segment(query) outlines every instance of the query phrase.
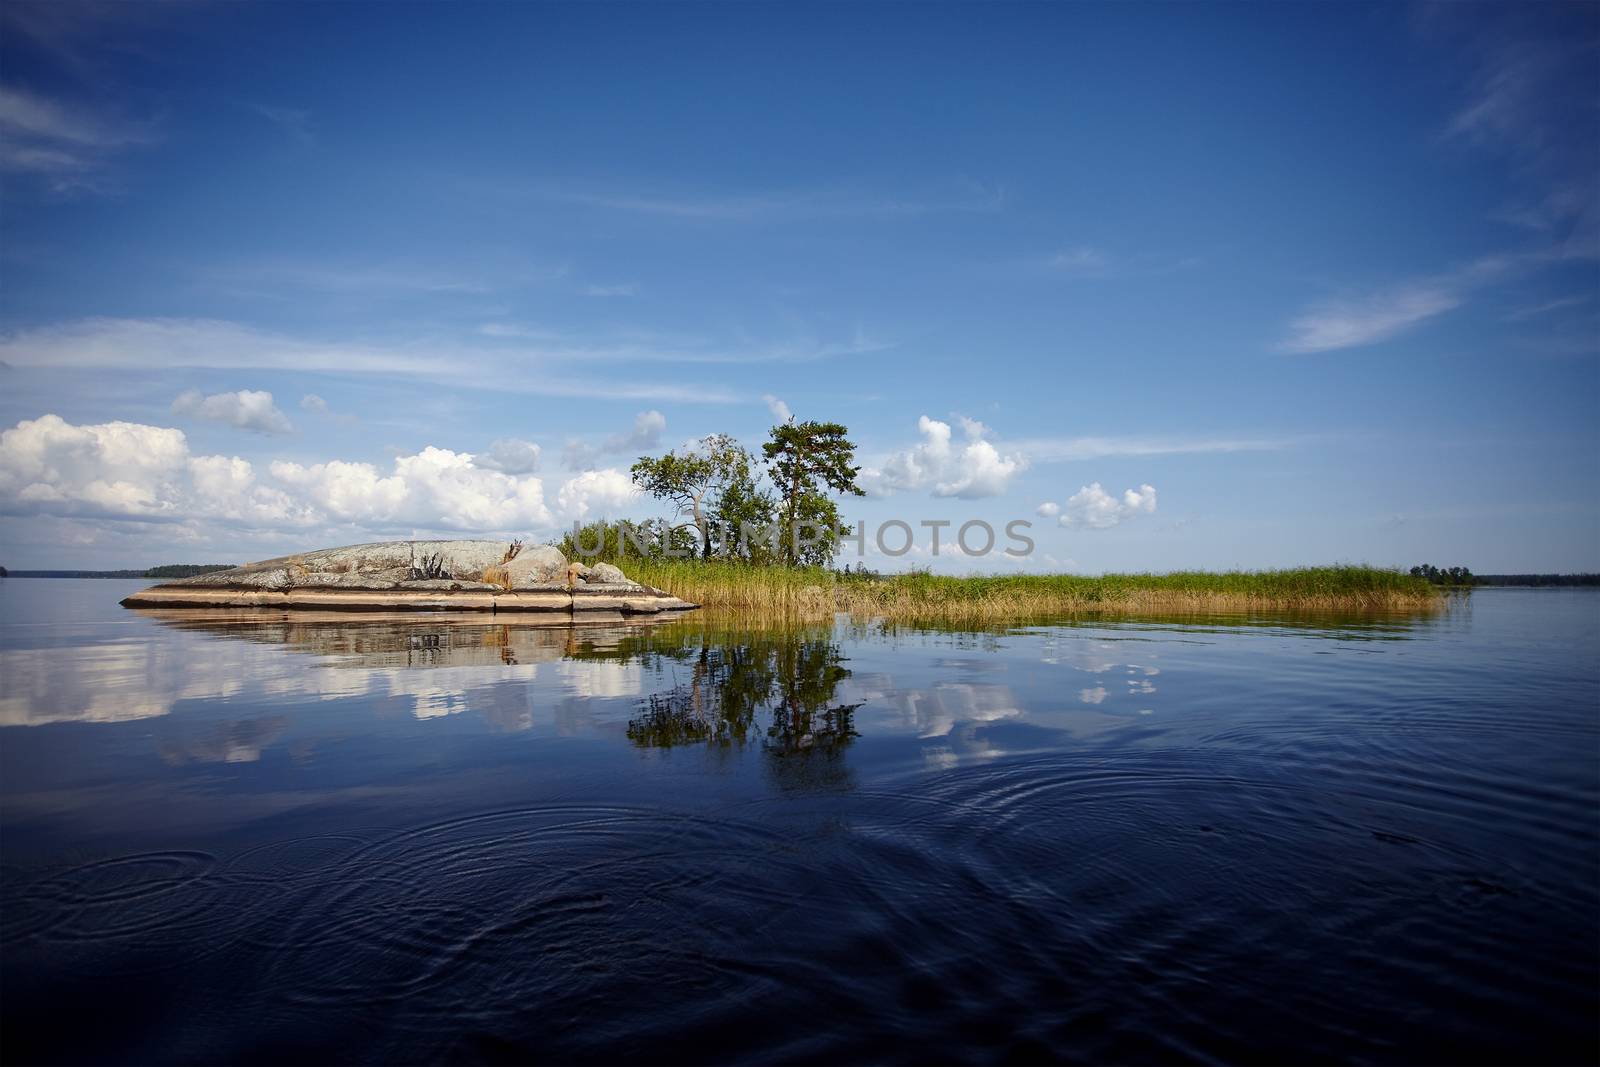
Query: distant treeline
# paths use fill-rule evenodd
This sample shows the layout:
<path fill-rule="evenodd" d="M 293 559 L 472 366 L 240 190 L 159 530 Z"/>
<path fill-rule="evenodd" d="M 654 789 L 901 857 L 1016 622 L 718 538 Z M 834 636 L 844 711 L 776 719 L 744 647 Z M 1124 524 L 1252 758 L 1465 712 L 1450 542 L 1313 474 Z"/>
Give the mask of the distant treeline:
<path fill-rule="evenodd" d="M 1580 573 L 1576 574 L 1503 574 L 1475 576 L 1474 584 L 1482 586 L 1600 586 L 1600 574 L 1592 573 Z"/>
<path fill-rule="evenodd" d="M 1433 584 L 1449 587 L 1500 586 L 1593 586 L 1600 585 L 1600 575 L 1590 573 L 1568 574 L 1518 574 L 1474 575 L 1468 568 L 1461 566 L 1441 568 L 1428 563 L 1410 568 L 1409 573 L 1414 577 L 1421 578 Z"/>
<path fill-rule="evenodd" d="M 104 570 L 22 570 L 10 571 L 0 566 L 0 577 L 59 578 L 104 578 L 121 579 L 144 578 L 183 578 L 230 569 L 234 564 L 177 564 L 153 567 L 146 569 Z"/>

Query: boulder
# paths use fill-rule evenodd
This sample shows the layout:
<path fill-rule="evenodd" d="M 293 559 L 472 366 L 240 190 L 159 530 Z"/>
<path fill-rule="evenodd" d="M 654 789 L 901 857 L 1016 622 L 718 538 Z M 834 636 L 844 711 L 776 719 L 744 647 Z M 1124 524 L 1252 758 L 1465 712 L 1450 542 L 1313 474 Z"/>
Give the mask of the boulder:
<path fill-rule="evenodd" d="M 591 583 L 624 583 L 629 581 L 621 569 L 611 563 L 601 562 L 595 564 L 588 568 L 588 572 L 585 576 L 585 581 Z"/>
<path fill-rule="evenodd" d="M 620 568 L 608 563 L 577 566 L 578 583 L 568 588 L 568 562 L 559 549 L 548 545 L 523 546 L 513 556 L 511 544 L 502 540 L 385 542 L 311 551 L 160 584 L 122 601 L 127 606 L 330 608 L 346 610 L 464 610 L 497 612 L 608 611 L 647 615 L 695 607 L 667 593 L 629 580 Z"/>
<path fill-rule="evenodd" d="M 525 546 L 514 558 L 501 566 L 510 579 L 512 589 L 531 588 L 546 584 L 564 582 L 567 565 L 567 560 L 559 549 L 550 545 Z"/>

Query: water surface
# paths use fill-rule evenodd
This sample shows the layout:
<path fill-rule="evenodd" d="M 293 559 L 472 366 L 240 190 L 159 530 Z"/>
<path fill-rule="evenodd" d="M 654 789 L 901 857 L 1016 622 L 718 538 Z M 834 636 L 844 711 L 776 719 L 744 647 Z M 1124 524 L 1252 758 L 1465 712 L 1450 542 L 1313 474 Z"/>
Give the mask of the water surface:
<path fill-rule="evenodd" d="M 439 617 L 126 612 L 115 602 L 142 582 L 11 580 L 0 583 L 0 1037 L 8 1062 L 669 1060 L 1550 1062 L 1595 1060 L 1600 921 L 1600 596 L 1589 590 L 1483 590 L 1441 617 L 1061 621 L 974 634 L 840 622 L 781 628 L 700 617 L 653 625 L 546 626 Z"/>

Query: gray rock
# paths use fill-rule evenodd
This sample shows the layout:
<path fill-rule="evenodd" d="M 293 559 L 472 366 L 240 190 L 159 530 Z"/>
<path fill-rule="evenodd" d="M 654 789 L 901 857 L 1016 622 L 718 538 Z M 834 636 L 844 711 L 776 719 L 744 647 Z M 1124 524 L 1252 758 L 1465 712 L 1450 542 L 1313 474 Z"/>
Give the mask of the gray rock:
<path fill-rule="evenodd" d="M 565 581 L 567 559 L 557 547 L 549 545 L 525 546 L 514 559 L 504 565 L 504 569 L 509 576 L 513 589 L 531 588 L 544 583 Z"/>
<path fill-rule="evenodd" d="M 621 583 L 629 581 L 621 569 L 610 563 L 601 562 L 590 566 L 584 580 L 588 583 Z"/>
<path fill-rule="evenodd" d="M 629 580 L 621 569 L 609 563 L 578 564 L 576 586 L 568 588 L 568 562 L 558 548 L 546 545 L 525 546 L 509 562 L 504 559 L 511 545 L 500 540 L 385 542 L 319 550 L 249 564 L 219 572 L 162 583 L 125 601 L 132 606 L 323 606 L 355 609 L 460 606 L 467 610 L 522 611 L 556 610 L 649 613 L 693 607 L 669 594 Z"/>

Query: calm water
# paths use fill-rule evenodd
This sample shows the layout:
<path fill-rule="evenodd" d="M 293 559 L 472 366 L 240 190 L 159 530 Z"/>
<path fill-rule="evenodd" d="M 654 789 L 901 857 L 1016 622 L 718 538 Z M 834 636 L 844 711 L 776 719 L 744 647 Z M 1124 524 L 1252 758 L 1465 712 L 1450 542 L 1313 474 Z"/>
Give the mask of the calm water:
<path fill-rule="evenodd" d="M 634 1060 L 1593 1061 L 1600 1052 L 1600 597 L 1585 590 L 1485 590 L 1440 619 L 1085 622 L 972 635 L 852 624 L 769 631 L 688 621 L 572 629 L 413 617 L 155 615 L 116 606 L 139 582 L 13 580 L 0 583 L 0 1011 L 6 1061 Z"/>

